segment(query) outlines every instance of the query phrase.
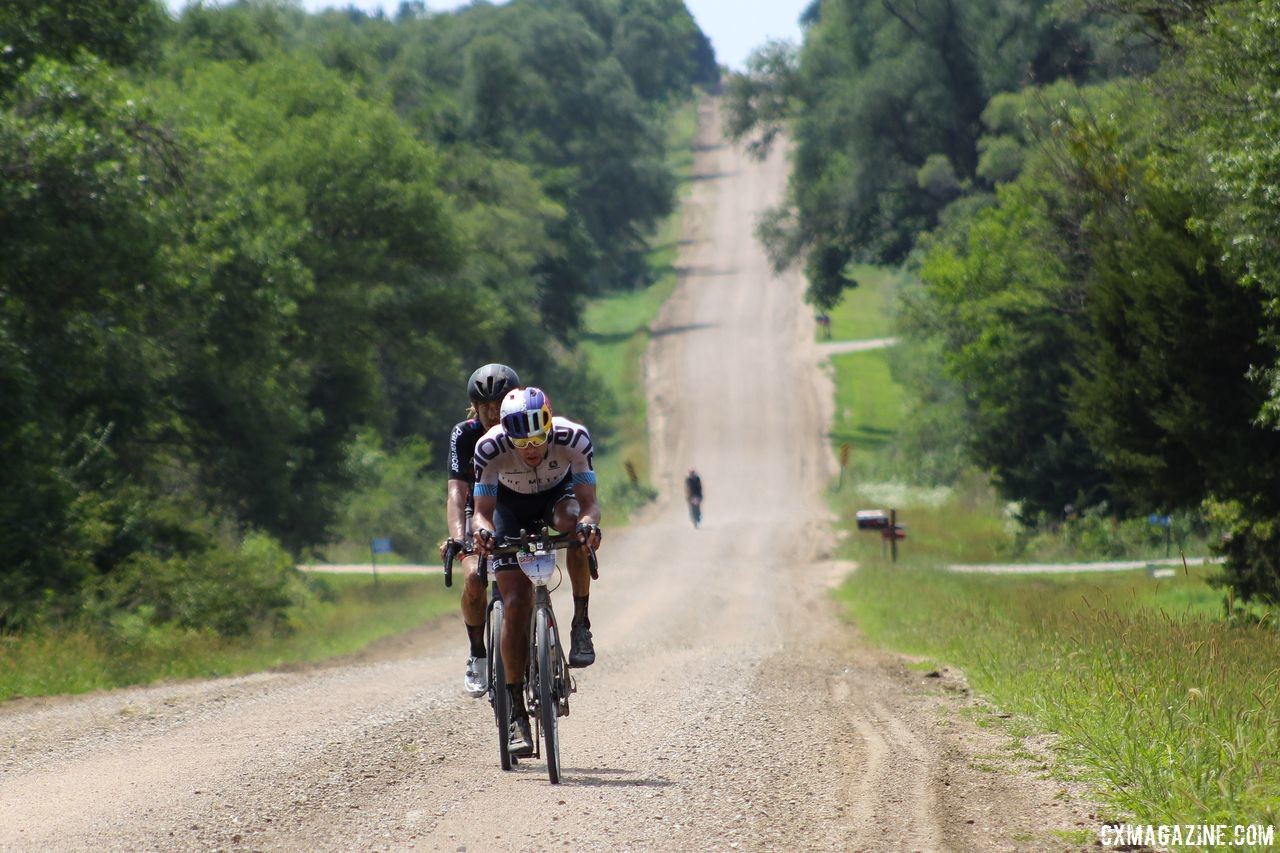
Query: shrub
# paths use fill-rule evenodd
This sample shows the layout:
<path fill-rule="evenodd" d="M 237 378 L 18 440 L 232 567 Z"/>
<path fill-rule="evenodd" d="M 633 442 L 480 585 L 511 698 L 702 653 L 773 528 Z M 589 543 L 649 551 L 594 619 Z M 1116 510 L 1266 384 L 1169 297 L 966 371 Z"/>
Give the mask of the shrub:
<path fill-rule="evenodd" d="M 152 554 L 137 554 L 128 559 L 118 570 L 94 582 L 87 607 L 94 622 L 107 625 L 112 637 L 126 645 L 151 644 L 169 631 L 207 633 L 225 637 L 240 637 L 262 627 L 278 632 L 288 630 L 287 611 L 309 599 L 312 594 L 289 554 L 268 535 L 255 533 L 246 537 L 238 550 L 214 546 L 189 554 L 162 557 Z"/>

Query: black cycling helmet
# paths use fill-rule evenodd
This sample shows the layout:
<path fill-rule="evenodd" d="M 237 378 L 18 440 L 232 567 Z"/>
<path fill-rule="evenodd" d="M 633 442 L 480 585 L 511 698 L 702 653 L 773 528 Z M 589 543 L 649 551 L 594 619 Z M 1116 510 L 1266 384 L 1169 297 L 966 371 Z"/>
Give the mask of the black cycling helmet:
<path fill-rule="evenodd" d="M 500 402 L 506 394 L 520 386 L 519 377 L 513 369 L 503 364 L 491 363 L 483 366 L 474 371 L 467 383 L 468 394 L 472 403 Z"/>

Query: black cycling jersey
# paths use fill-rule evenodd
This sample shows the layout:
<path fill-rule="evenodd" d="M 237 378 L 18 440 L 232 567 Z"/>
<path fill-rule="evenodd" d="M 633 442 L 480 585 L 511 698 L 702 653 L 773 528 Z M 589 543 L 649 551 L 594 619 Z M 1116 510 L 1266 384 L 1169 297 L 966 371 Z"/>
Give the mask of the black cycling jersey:
<path fill-rule="evenodd" d="M 686 488 L 687 498 L 696 498 L 700 499 L 703 497 L 702 486 L 702 482 L 699 476 L 695 474 L 687 477 L 685 482 Z"/>
<path fill-rule="evenodd" d="M 475 480 L 474 453 L 477 442 L 487 431 L 478 418 L 472 418 L 457 424 L 452 430 L 449 443 L 448 479 L 465 481 L 469 484 L 474 484 Z"/>

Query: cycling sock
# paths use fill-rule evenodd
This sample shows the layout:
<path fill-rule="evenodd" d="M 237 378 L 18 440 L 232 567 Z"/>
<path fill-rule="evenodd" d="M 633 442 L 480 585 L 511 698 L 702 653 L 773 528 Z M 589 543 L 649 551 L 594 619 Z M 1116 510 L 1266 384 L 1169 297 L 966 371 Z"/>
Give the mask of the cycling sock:
<path fill-rule="evenodd" d="M 507 684 L 507 688 L 510 699 L 512 717 L 528 716 L 524 699 L 524 682 L 520 682 L 513 684 Z"/>
<path fill-rule="evenodd" d="M 574 611 L 573 624 L 582 624 L 589 628 L 590 622 L 588 615 L 588 605 L 589 595 L 585 596 L 581 596 L 573 595 Z"/>
<path fill-rule="evenodd" d="M 470 643 L 471 656 L 480 658 L 486 656 L 486 649 L 484 643 L 484 625 L 477 626 L 465 625 Z"/>

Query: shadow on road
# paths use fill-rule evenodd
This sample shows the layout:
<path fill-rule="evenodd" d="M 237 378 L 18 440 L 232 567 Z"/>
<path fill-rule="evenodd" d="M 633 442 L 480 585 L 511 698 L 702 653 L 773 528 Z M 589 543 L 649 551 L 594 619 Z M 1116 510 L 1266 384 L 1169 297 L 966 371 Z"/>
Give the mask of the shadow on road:
<path fill-rule="evenodd" d="M 631 787 L 660 788 L 670 787 L 675 784 L 666 778 L 604 778 L 609 777 L 632 777 L 635 771 L 615 768 L 567 768 L 563 768 L 562 783 L 568 786 L 597 787 L 609 788 L 616 787 L 626 788 Z"/>
<path fill-rule="evenodd" d="M 714 328 L 717 325 L 713 323 L 694 323 L 651 330 L 651 336 L 655 338 L 684 333 L 710 328 Z"/>

